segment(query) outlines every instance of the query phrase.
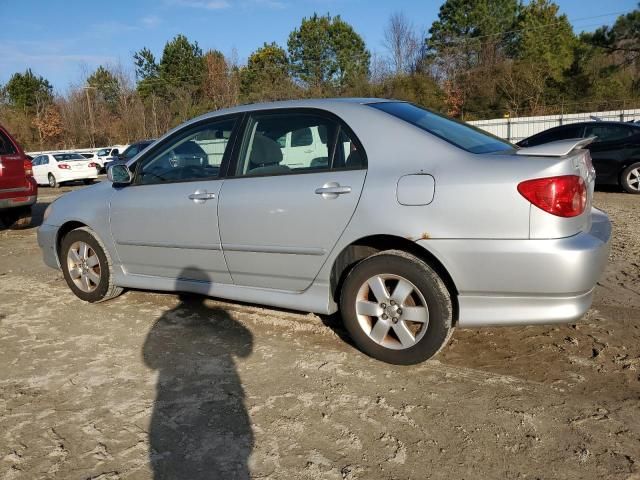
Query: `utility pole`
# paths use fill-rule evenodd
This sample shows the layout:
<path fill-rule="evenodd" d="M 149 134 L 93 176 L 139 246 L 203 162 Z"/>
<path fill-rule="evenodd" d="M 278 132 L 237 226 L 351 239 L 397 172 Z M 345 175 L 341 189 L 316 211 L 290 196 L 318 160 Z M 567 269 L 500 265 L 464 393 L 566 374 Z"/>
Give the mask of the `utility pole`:
<path fill-rule="evenodd" d="M 90 125 L 90 139 L 91 147 L 95 149 L 95 140 L 94 136 L 95 128 L 92 109 L 89 92 L 89 89 L 94 89 L 97 87 L 93 87 L 88 85 L 82 88 L 85 90 L 86 96 L 88 109 Z"/>

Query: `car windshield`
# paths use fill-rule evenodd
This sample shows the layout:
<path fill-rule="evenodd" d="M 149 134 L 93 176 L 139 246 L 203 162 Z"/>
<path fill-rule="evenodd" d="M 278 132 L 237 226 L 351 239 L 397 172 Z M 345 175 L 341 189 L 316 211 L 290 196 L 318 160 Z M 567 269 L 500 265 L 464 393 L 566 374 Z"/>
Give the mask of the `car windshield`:
<path fill-rule="evenodd" d="M 514 150 L 515 146 L 501 139 L 476 128 L 406 102 L 381 102 L 368 105 L 385 112 L 409 123 L 469 152 L 478 154 Z"/>
<path fill-rule="evenodd" d="M 98 151 L 97 154 L 99 156 L 103 156 L 107 155 L 110 151 L 109 147 Z"/>
<path fill-rule="evenodd" d="M 58 161 L 70 161 L 83 160 L 87 160 L 82 155 L 74 153 L 71 153 L 67 154 L 58 154 L 54 155 L 54 158 Z"/>

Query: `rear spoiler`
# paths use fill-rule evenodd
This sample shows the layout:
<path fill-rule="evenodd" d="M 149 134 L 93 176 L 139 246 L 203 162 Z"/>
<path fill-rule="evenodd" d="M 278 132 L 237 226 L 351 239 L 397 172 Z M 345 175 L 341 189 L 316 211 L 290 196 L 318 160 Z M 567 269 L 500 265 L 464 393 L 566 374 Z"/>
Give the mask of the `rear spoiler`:
<path fill-rule="evenodd" d="M 531 147 L 520 148 L 515 153 L 519 155 L 534 156 L 538 156 L 561 157 L 569 154 L 575 149 L 584 147 L 594 141 L 597 137 L 594 136 L 586 138 L 560 140 L 547 143 Z"/>

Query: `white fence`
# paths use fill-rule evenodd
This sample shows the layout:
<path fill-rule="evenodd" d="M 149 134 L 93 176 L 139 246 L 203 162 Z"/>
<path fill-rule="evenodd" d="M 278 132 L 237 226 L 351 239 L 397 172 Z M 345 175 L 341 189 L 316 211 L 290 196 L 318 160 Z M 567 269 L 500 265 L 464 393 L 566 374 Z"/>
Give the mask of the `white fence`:
<path fill-rule="evenodd" d="M 628 109 L 626 110 L 615 110 L 595 112 L 553 115 L 511 118 L 503 118 L 484 120 L 469 121 L 468 123 L 509 141 L 516 142 L 547 129 L 557 126 L 573 123 L 593 120 L 592 116 L 603 120 L 620 121 L 640 120 L 640 109 Z"/>
<path fill-rule="evenodd" d="M 43 154 L 71 153 L 92 153 L 94 154 L 102 148 L 80 148 L 78 149 L 74 149 L 52 150 L 38 151 L 26 152 L 24 153 L 33 157 Z"/>

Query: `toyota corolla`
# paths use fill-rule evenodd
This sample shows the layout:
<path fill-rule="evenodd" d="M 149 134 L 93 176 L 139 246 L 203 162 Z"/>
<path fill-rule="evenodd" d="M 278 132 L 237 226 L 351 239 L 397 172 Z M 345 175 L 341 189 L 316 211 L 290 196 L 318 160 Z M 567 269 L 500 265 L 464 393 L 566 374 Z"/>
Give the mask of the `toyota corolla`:
<path fill-rule="evenodd" d="M 65 195 L 48 207 L 37 236 L 47 265 L 61 269 L 70 288 L 80 299 L 96 303 L 116 296 L 125 288 L 191 292 L 216 297 L 326 314 L 340 311 L 345 326 L 358 348 L 377 359 L 407 365 L 433 357 L 446 343 L 454 328 L 574 322 L 590 308 L 593 289 L 606 263 L 611 229 L 607 215 L 592 207 L 594 172 L 584 138 L 520 149 L 500 139 L 410 103 L 375 99 L 324 99 L 249 105 L 209 113 L 175 128 L 126 164 L 109 168 L 109 181 Z"/>

